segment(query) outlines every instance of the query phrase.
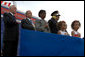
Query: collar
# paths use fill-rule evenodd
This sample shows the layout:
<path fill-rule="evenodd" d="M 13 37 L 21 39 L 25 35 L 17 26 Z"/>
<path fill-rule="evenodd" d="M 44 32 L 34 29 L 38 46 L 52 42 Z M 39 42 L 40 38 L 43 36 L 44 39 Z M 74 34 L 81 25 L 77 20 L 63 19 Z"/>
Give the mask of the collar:
<path fill-rule="evenodd" d="M 10 12 L 11 15 L 15 15 L 14 14 Z"/>
<path fill-rule="evenodd" d="M 26 18 L 27 19 L 30 21 L 32 19 Z"/>
<path fill-rule="evenodd" d="M 58 22 L 58 20 L 56 20 L 53 18 L 50 19 L 53 21 Z"/>

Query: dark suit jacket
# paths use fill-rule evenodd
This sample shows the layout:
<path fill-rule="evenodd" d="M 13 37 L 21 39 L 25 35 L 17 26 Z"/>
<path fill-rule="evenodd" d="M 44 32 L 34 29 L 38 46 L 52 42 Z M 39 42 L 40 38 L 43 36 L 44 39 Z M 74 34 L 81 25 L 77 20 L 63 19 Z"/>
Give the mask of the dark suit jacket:
<path fill-rule="evenodd" d="M 3 16 L 4 25 L 4 29 L 3 40 L 6 41 L 17 41 L 19 37 L 19 25 L 16 21 L 15 15 L 14 17 L 11 13 L 4 13 Z"/>
<path fill-rule="evenodd" d="M 58 30 L 57 20 L 56 22 L 55 19 L 51 18 L 48 22 L 50 29 L 51 33 L 53 33 L 57 34 Z"/>
<path fill-rule="evenodd" d="M 27 19 L 23 19 L 21 22 L 21 27 L 25 29 L 34 30 L 35 30 L 33 26 L 29 20 Z"/>

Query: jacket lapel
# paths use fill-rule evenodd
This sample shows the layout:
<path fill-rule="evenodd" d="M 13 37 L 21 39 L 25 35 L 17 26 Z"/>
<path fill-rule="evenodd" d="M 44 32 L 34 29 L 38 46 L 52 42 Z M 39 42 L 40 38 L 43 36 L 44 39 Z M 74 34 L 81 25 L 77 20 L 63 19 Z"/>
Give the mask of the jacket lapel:
<path fill-rule="evenodd" d="M 28 24 L 32 24 L 31 23 L 26 17 L 26 21 Z"/>

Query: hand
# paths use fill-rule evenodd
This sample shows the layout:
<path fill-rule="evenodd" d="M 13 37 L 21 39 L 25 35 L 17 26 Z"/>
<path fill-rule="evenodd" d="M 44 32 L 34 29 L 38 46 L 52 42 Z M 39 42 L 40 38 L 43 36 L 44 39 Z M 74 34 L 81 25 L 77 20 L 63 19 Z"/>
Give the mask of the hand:
<path fill-rule="evenodd" d="M 47 28 L 49 26 L 47 24 L 43 27 Z"/>
<path fill-rule="evenodd" d="M 81 37 L 81 34 L 79 32 L 78 36 Z"/>
<path fill-rule="evenodd" d="M 65 33 L 65 35 L 68 35 L 68 33 Z"/>

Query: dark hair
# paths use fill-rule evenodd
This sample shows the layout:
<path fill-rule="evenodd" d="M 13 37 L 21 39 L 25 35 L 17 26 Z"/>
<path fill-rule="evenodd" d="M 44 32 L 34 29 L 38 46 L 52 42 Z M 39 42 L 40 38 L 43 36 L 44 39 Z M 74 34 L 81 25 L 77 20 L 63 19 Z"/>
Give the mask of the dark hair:
<path fill-rule="evenodd" d="M 39 18 L 40 16 L 41 13 L 46 13 L 46 11 L 44 10 L 40 10 L 38 14 Z"/>
<path fill-rule="evenodd" d="M 64 21 L 60 21 L 58 24 L 58 29 L 60 30 L 63 23 L 67 23 Z"/>
<path fill-rule="evenodd" d="M 74 20 L 76 21 L 73 21 L 71 25 L 72 29 L 74 29 L 74 27 L 73 27 L 75 22 L 78 22 L 79 24 L 79 26 L 81 26 L 80 22 L 78 20 Z"/>

